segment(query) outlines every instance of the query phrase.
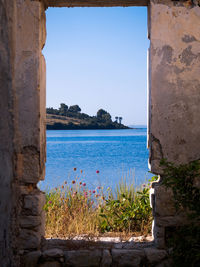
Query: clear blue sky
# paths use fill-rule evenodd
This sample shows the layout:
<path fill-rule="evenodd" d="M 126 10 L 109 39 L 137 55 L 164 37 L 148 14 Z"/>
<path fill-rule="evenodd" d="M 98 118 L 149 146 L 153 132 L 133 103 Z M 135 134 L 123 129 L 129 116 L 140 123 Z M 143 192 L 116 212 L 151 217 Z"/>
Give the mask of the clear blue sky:
<path fill-rule="evenodd" d="M 111 113 L 113 120 L 115 116 L 122 116 L 124 124 L 146 124 L 147 102 L 147 51 L 149 46 L 149 42 L 147 38 L 147 8 L 129 7 L 127 8 L 50 8 L 47 11 L 47 41 L 43 52 L 46 58 L 47 68 L 47 106 L 57 108 L 61 102 L 70 105 L 77 104 L 81 107 L 82 111 L 91 115 L 95 115 L 98 109 L 102 108 Z"/>

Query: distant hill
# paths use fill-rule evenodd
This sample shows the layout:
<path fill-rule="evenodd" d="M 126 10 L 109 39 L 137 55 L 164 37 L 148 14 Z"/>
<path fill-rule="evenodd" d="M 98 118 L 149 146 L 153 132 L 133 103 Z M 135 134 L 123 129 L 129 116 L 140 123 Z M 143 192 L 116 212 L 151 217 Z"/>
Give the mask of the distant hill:
<path fill-rule="evenodd" d="M 96 116 L 89 116 L 88 114 L 82 113 L 81 114 L 81 109 L 78 105 L 74 105 L 69 107 L 65 104 L 61 103 L 59 109 L 49 108 L 46 109 L 47 116 L 46 119 L 46 128 L 49 130 L 60 130 L 83 129 L 128 129 L 129 127 L 122 124 L 122 117 L 115 117 L 115 121 L 112 121 L 111 116 L 108 112 L 102 109 L 98 110 Z"/>

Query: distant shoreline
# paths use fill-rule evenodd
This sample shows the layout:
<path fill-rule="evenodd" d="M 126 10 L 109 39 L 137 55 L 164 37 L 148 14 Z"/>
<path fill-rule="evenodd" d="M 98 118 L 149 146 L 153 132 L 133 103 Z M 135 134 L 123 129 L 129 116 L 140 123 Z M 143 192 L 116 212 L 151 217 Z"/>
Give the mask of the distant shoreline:
<path fill-rule="evenodd" d="M 88 118 L 80 119 L 80 118 L 64 116 L 52 114 L 47 114 L 46 119 L 46 129 L 49 130 L 98 130 L 103 129 L 101 130 L 118 129 L 131 129 L 131 128 L 115 121 L 109 120 L 105 121 L 99 120 L 95 118 Z"/>
<path fill-rule="evenodd" d="M 102 125 L 103 126 L 96 126 L 98 127 L 88 125 L 82 126 L 84 125 L 74 125 L 76 124 L 71 125 L 59 123 L 55 123 L 51 125 L 47 124 L 46 127 L 47 130 L 117 130 L 134 129 L 127 126 L 122 125 L 120 128 L 120 126 L 116 127 L 112 125 L 109 125 L 106 127 Z M 136 127 L 135 129 L 137 129 Z"/>

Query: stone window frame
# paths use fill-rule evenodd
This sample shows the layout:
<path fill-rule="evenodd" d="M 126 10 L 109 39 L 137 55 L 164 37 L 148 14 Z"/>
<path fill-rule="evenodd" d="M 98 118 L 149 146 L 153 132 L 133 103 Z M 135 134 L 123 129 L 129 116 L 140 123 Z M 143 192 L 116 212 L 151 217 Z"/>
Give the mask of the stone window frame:
<path fill-rule="evenodd" d="M 59 3 L 68 7 L 72 7 L 72 2 L 68 0 L 14 0 L 8 1 L 0 0 L 0 10 L 3 14 L 0 18 L 1 35 L 0 44 L 1 53 L 0 76 L 2 94 L 0 100 L 0 108 L 2 116 L 0 131 L 1 135 L 0 151 L 1 165 L 0 210 L 1 214 L 0 241 L 0 260 L 4 266 L 20 266 L 20 260 L 33 255 L 39 255 L 39 261 L 48 261 L 48 257 L 62 261 L 63 257 L 61 252 L 52 251 L 56 246 L 60 248 L 68 245 L 59 240 L 57 245 L 52 241 L 44 241 L 44 213 L 42 208 L 46 197 L 37 187 L 37 183 L 45 177 L 46 144 L 46 129 L 45 125 L 46 113 L 45 97 L 46 83 L 46 72 L 45 61 L 42 51 L 46 41 L 45 10 L 51 3 Z M 199 141 L 200 131 L 198 126 L 200 110 L 199 104 L 200 100 L 199 90 L 200 82 L 200 38 L 198 29 L 192 25 L 199 25 L 200 15 L 200 9 L 197 1 L 148 0 L 148 2 L 141 0 L 111 0 L 112 6 L 117 5 L 123 6 L 148 5 L 148 35 L 150 40 L 149 59 L 149 108 L 148 143 L 150 150 L 150 162 L 152 172 L 159 174 L 162 180 L 162 170 L 159 165 L 160 159 L 164 158 L 178 164 L 191 162 L 200 158 L 200 145 Z M 183 225 L 187 222 L 184 214 L 177 214 L 173 207 L 172 194 L 158 182 L 153 184 L 151 199 L 154 219 L 153 232 L 154 240 L 151 255 L 159 253 L 166 248 L 166 238 L 173 227 Z M 112 250 L 121 245 L 116 243 L 109 251 L 113 251 L 112 260 L 114 262 L 125 254 L 133 253 L 132 258 L 137 258 L 133 251 L 140 249 L 139 255 L 136 253 L 140 260 L 149 261 L 148 252 L 134 246 L 125 252 L 123 247 L 119 248 L 117 254 Z M 74 0 L 75 5 L 94 6 L 108 6 L 108 1 L 94 0 L 82 1 Z M 69 252 L 66 257 L 70 259 L 75 252 Z M 70 251 L 77 247 L 70 243 Z M 107 251 L 101 250 L 103 256 Z M 95 244 L 90 244 L 93 249 Z M 81 250 L 81 246 L 76 249 Z"/>

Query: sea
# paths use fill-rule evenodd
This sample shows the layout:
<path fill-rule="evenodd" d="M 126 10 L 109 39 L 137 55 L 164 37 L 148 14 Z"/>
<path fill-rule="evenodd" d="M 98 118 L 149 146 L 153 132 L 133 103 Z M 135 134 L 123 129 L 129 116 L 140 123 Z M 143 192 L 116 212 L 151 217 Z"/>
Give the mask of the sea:
<path fill-rule="evenodd" d="M 39 183 L 39 187 L 43 190 L 50 190 L 56 187 L 61 186 L 65 183 L 70 184 L 74 181 L 85 183 L 88 189 L 93 189 L 99 186 L 106 188 L 110 188 L 114 189 L 119 182 L 123 179 L 128 183 L 133 183 L 138 186 L 146 182 L 153 175 L 149 173 L 148 162 L 149 153 L 147 147 L 147 128 L 136 128 L 134 129 L 112 130 L 47 130 L 47 150 L 46 173 L 45 180 Z"/>

